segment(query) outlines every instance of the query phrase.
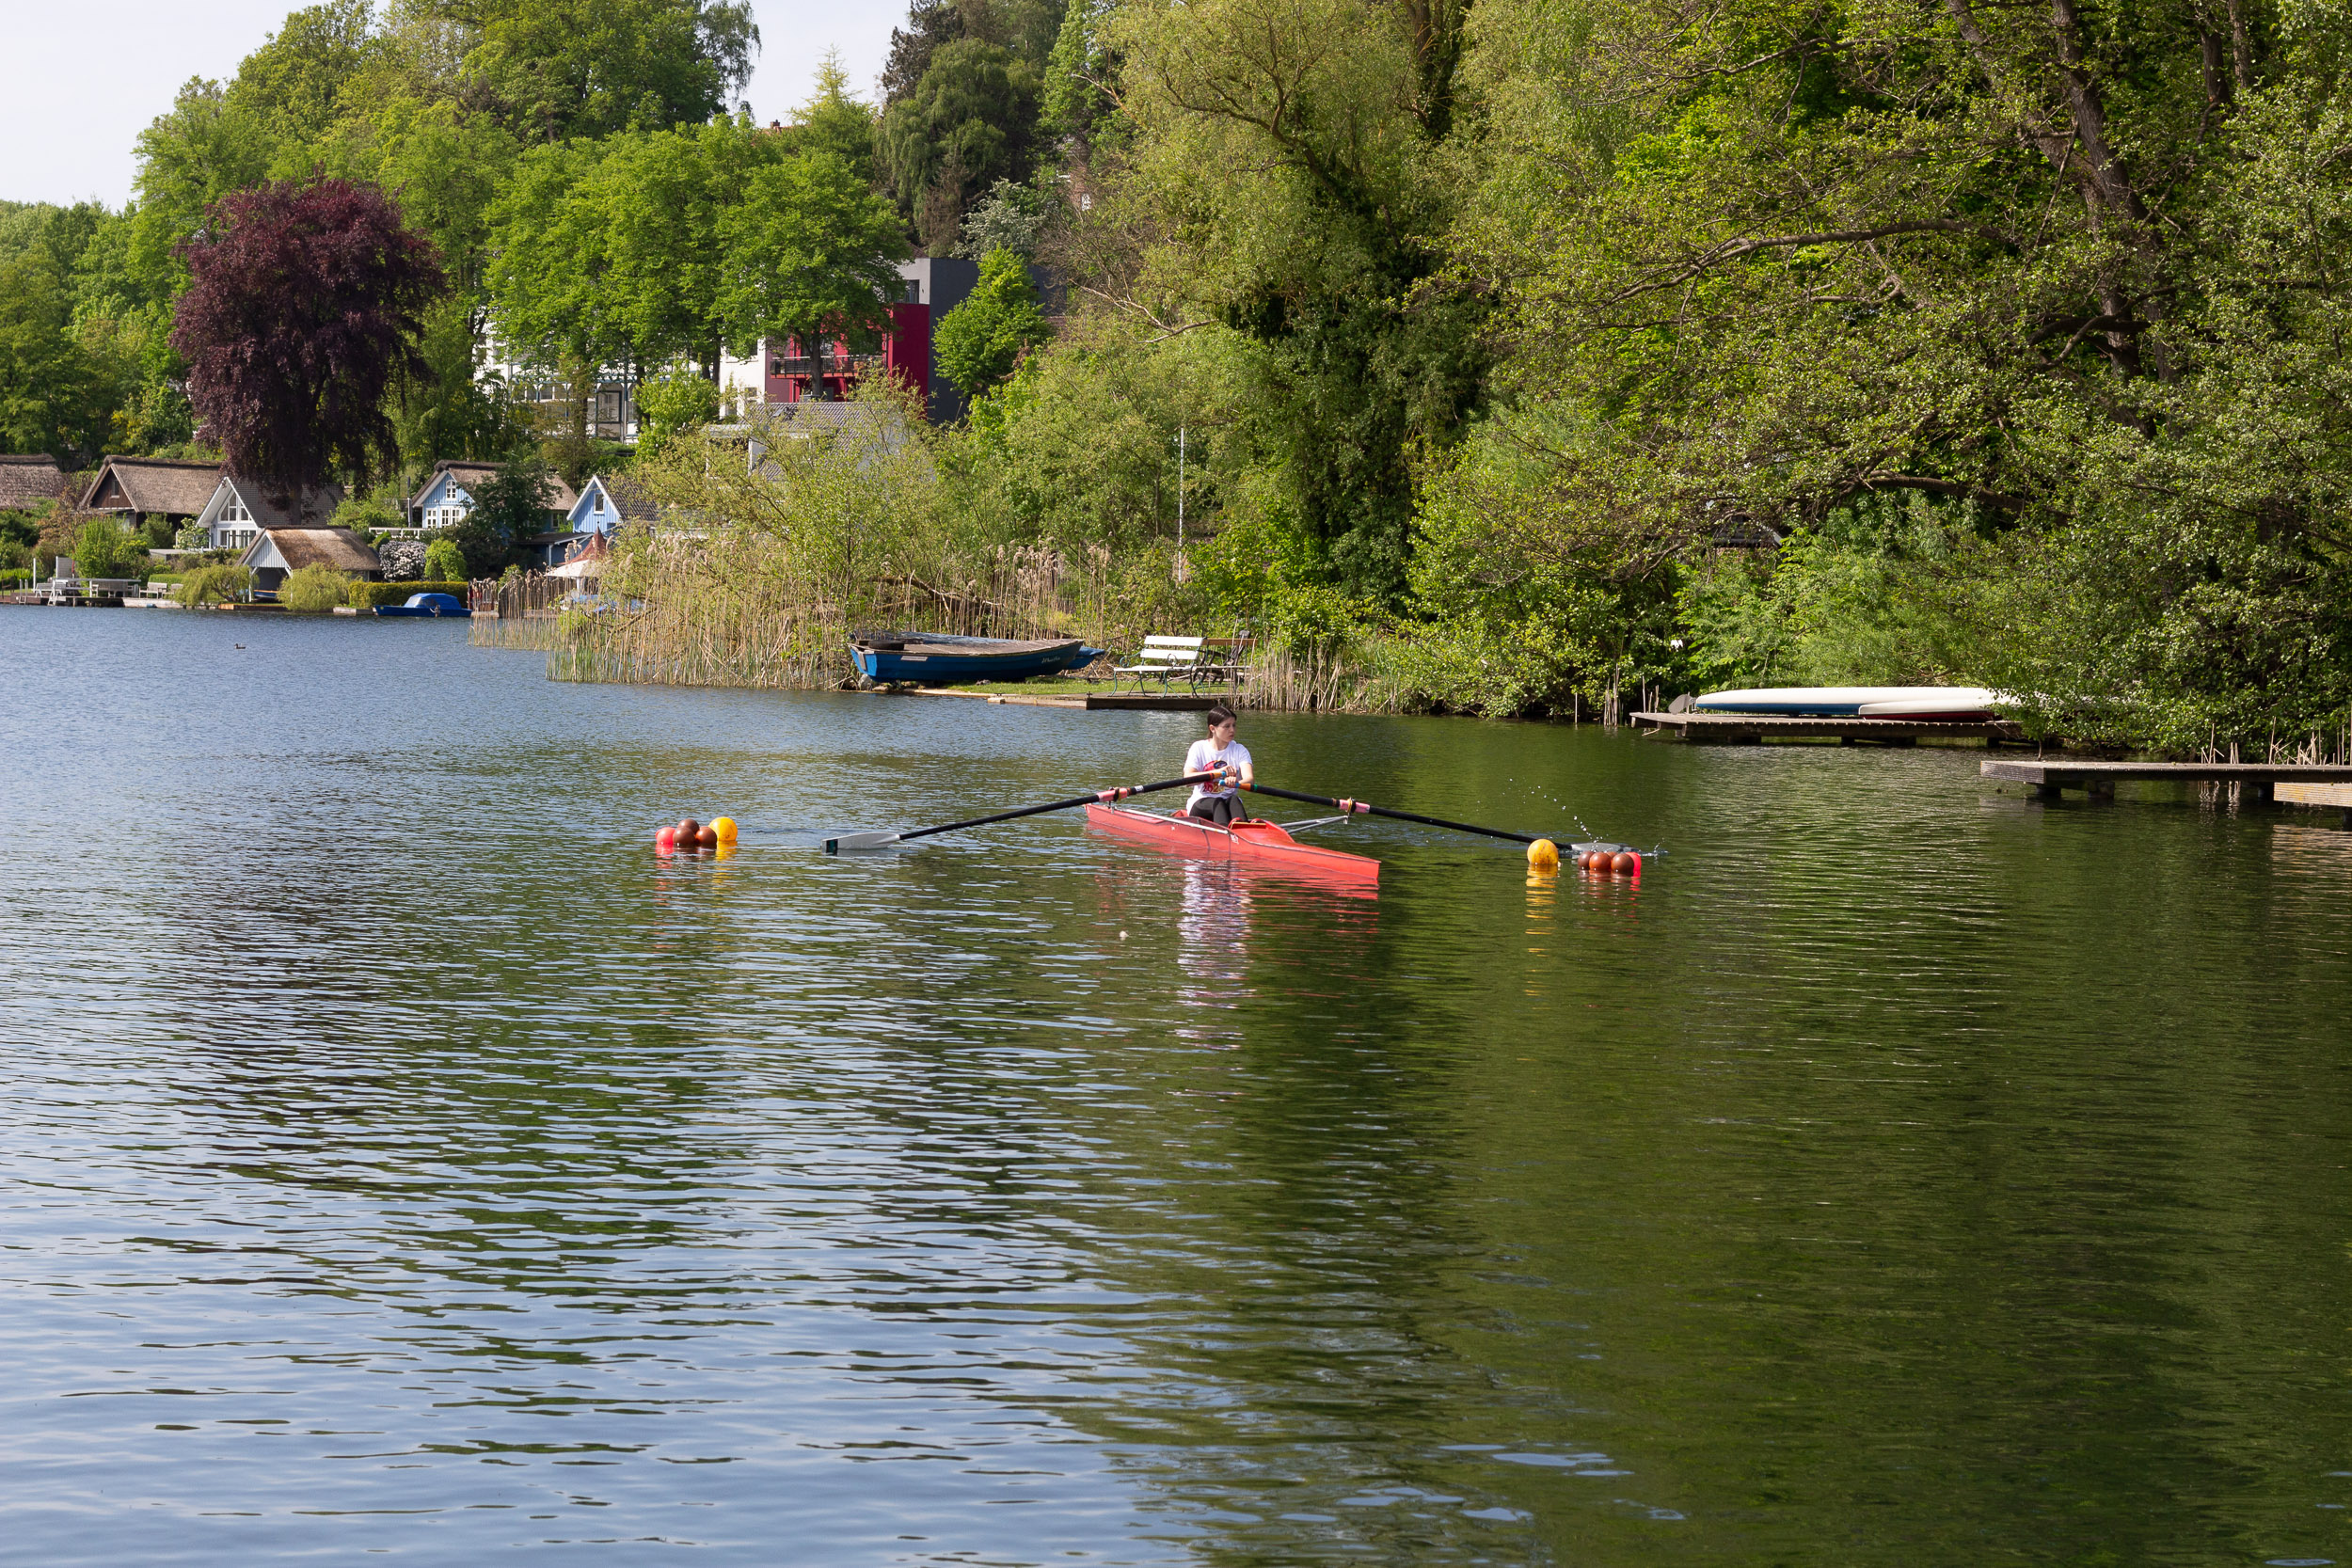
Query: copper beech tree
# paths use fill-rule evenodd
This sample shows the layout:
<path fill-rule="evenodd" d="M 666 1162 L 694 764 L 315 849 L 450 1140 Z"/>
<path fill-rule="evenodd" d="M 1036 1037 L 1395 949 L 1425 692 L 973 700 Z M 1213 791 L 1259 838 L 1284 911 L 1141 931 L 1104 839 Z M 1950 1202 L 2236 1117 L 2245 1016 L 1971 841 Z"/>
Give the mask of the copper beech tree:
<path fill-rule="evenodd" d="M 187 392 L 200 421 L 233 470 L 297 498 L 339 471 L 361 480 L 396 461 L 396 445 L 387 400 L 401 384 L 429 381 L 432 372 L 417 347 L 426 310 L 450 286 L 433 243 L 406 226 L 395 201 L 379 188 L 334 180 L 263 184 L 222 198 L 208 210 L 206 225 L 182 248 L 192 280 L 177 306 L 171 344 L 188 363 Z"/>

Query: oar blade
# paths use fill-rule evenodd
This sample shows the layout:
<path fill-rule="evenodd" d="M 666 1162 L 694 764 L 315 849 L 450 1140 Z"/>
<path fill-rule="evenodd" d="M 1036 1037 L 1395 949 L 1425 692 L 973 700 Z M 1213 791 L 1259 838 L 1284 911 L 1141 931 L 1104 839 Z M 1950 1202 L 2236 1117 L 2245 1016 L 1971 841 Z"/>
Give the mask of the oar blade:
<path fill-rule="evenodd" d="M 885 847 L 900 841 L 902 834 L 897 832 L 868 832 L 840 835 L 825 839 L 820 847 L 827 854 L 836 854 L 846 850 L 868 849 Z"/>

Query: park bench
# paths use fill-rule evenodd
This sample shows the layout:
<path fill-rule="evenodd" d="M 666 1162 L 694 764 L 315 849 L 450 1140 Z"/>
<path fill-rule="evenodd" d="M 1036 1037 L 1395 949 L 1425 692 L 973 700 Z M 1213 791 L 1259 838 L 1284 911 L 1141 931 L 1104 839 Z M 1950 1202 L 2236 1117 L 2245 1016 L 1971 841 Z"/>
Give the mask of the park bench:
<path fill-rule="evenodd" d="M 1158 678 L 1165 689 L 1171 680 L 1182 677 L 1195 692 L 1204 680 L 1237 681 L 1244 669 L 1231 655 L 1230 639 L 1216 646 L 1206 638 L 1154 635 L 1146 637 L 1134 665 L 1113 669 L 1114 686 L 1121 676 L 1136 676 L 1138 690 L 1148 679 Z"/>

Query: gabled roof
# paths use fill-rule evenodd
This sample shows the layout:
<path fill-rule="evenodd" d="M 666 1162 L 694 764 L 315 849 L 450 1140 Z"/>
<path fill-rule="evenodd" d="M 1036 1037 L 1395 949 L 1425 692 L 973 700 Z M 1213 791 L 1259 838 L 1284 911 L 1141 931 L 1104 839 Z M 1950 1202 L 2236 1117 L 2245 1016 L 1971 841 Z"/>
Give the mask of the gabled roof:
<path fill-rule="evenodd" d="M 201 512 L 215 492 L 224 467 L 221 464 L 107 455 L 80 500 L 82 510 L 135 511 L 142 514 L 192 516 Z M 110 475 L 116 495 L 100 503 L 100 493 L 108 489 Z"/>
<path fill-rule="evenodd" d="M 472 497 L 485 484 L 497 477 L 501 465 L 458 460 L 442 460 L 425 478 L 407 503 L 411 509 L 422 506 L 436 484 L 446 477 Z M 560 475 L 550 474 L 548 478 L 550 498 L 548 505 L 552 509 L 568 510 L 578 496 Z"/>
<path fill-rule="evenodd" d="M 297 499 L 289 492 L 267 489 L 259 482 L 242 476 L 223 474 L 219 482 L 232 489 L 257 527 L 267 530 L 328 528 L 332 514 L 344 497 L 341 485 L 331 484 L 315 487 Z"/>
<path fill-rule="evenodd" d="M 381 571 L 381 562 L 376 551 L 349 528 L 262 528 L 261 536 L 244 552 L 247 558 L 261 553 L 264 538 L 285 561 L 289 571 L 320 564 L 341 571 L 361 573 Z"/>
<path fill-rule="evenodd" d="M 594 519 L 598 514 L 581 509 L 580 502 L 587 500 L 593 492 L 601 490 L 610 502 L 610 510 L 603 515 L 609 518 L 617 514 L 619 520 L 649 523 L 659 520 L 659 507 L 637 483 L 626 476 L 592 476 L 582 487 L 580 497 L 569 509 L 575 525 Z"/>
<path fill-rule="evenodd" d="M 20 509 L 58 499 L 66 484 L 66 476 L 54 459 L 45 454 L 0 454 L 0 508 Z"/>

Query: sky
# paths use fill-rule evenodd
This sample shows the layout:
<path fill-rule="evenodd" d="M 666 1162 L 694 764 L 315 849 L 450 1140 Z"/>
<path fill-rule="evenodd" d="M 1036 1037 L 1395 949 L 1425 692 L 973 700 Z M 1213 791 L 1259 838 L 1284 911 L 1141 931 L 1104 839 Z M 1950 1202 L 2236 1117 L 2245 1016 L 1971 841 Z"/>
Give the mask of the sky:
<path fill-rule="evenodd" d="M 277 29 L 295 0 L 0 0 L 0 56 L 11 61 L 8 89 L 0 94 L 0 199 L 66 203 L 94 198 L 119 208 L 131 194 L 135 135 L 170 105 L 179 87 L 193 75 L 226 80 L 243 57 Z M 817 66 L 828 49 L 837 48 L 852 82 L 869 98 L 886 55 L 891 29 L 906 13 L 905 0 L 753 0 L 763 42 L 746 97 L 760 121 L 782 118 L 808 95 Z"/>

